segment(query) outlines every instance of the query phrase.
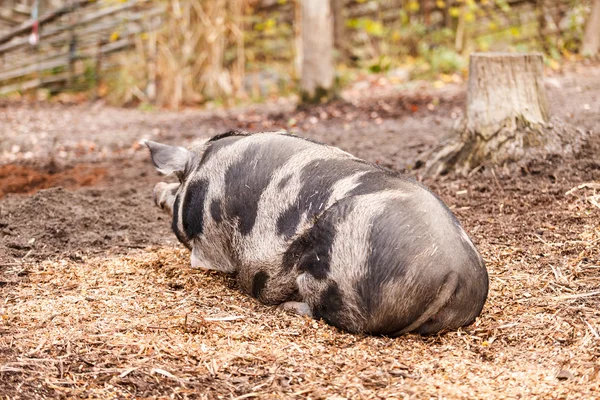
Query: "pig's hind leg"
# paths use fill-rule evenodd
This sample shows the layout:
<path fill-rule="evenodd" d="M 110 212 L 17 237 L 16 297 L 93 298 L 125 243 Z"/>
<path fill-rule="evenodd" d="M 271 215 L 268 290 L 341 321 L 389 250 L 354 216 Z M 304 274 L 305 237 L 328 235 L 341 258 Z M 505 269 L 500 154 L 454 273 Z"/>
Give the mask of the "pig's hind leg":
<path fill-rule="evenodd" d="M 279 308 L 283 310 L 290 311 L 303 316 L 313 317 L 312 311 L 310 307 L 307 303 L 294 301 L 291 301 L 280 304 Z"/>
<path fill-rule="evenodd" d="M 353 301 L 344 294 L 336 282 L 329 279 L 317 279 L 309 273 L 303 273 L 297 279 L 299 290 L 303 303 L 298 303 L 303 305 L 310 310 L 310 316 L 316 319 L 321 319 L 331 325 L 352 333 L 357 333 L 363 331 L 363 319 L 358 311 L 353 305 Z"/>
<path fill-rule="evenodd" d="M 290 272 L 282 271 L 278 268 L 275 268 L 264 265 L 262 267 L 254 266 L 241 269 L 238 274 L 238 282 L 242 290 L 262 303 L 268 305 L 278 305 L 287 302 L 292 302 L 300 300 L 294 274 Z"/>

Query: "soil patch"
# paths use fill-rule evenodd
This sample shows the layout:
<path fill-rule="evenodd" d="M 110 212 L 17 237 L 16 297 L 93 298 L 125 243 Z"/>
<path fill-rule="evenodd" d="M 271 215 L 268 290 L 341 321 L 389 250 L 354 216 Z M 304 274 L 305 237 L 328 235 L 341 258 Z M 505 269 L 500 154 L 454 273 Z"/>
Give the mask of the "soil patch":
<path fill-rule="evenodd" d="M 42 189 L 59 186 L 67 188 L 73 188 L 89 186 L 93 186 L 101 182 L 106 178 L 107 172 L 106 168 L 98 167 L 92 165 L 80 164 L 73 167 L 58 171 L 55 166 L 50 165 L 44 169 L 37 169 L 21 165 L 8 164 L 0 166 L 0 199 L 9 193 L 34 193 Z"/>
<path fill-rule="evenodd" d="M 44 259 L 61 255 L 75 260 L 86 254 L 97 254 L 111 248 L 123 251 L 133 248 L 139 248 L 158 243 L 164 244 L 174 240 L 169 233 L 170 224 L 167 216 L 161 213 L 152 203 L 150 191 L 139 191 L 132 187 L 114 190 L 108 197 L 106 191 L 95 189 L 90 189 L 74 192 L 58 187 L 39 191 L 32 196 L 23 198 L 17 195 L 7 195 L 0 205 L 0 259 L 7 261 L 13 259 L 19 260 L 25 256 L 31 259 Z"/>

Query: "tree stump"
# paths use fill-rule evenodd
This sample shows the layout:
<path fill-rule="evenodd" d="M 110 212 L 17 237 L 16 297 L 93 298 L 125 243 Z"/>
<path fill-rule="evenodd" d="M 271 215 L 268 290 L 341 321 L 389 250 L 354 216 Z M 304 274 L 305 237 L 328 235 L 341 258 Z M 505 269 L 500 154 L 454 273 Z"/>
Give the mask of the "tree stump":
<path fill-rule="evenodd" d="M 301 0 L 300 12 L 301 16 L 301 50 L 298 55 L 301 59 L 301 69 L 300 73 L 301 79 L 301 96 L 303 102 L 318 102 L 331 96 L 333 90 L 334 80 L 333 45 L 334 41 L 333 28 L 333 17 L 329 1 L 317 0 Z"/>
<path fill-rule="evenodd" d="M 471 54 L 469 73 L 466 113 L 466 118 L 461 125 L 459 135 L 435 149 L 432 156 L 426 161 L 427 172 L 434 175 L 444 174 L 453 169 L 460 173 L 465 174 L 476 168 L 487 164 L 496 165 L 519 160 L 536 152 L 559 153 L 572 150 L 569 136 L 573 136 L 574 129 L 557 120 L 550 120 L 546 95 L 543 80 L 543 59 L 542 54 L 482 53 Z"/>

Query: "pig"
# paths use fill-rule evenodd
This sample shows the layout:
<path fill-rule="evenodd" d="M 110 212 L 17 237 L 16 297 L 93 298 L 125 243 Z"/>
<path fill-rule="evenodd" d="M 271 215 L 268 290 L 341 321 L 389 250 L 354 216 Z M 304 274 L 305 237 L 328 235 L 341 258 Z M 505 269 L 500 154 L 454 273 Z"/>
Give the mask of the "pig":
<path fill-rule="evenodd" d="M 360 159 L 338 148 L 281 132 L 250 133 L 231 131 L 213 137 L 189 149 L 146 141 L 154 165 L 160 173 L 177 175 L 178 183 L 159 182 L 154 189 L 154 203 L 172 216 L 172 229 L 178 240 L 190 250 L 192 266 L 235 274 L 240 290 L 261 302 L 315 318 L 349 332 L 395 337 L 407 333 L 433 334 L 472 324 L 482 311 L 488 292 L 488 276 L 483 259 L 467 234 L 451 211 L 436 195 L 414 180 Z"/>

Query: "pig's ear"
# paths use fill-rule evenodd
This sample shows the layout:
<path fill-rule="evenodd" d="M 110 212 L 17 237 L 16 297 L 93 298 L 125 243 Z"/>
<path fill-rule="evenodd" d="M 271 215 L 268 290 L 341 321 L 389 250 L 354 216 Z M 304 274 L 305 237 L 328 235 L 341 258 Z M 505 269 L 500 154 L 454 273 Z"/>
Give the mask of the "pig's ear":
<path fill-rule="evenodd" d="M 166 175 L 174 173 L 181 179 L 190 163 L 194 158 L 193 153 L 182 147 L 176 146 L 172 146 L 146 140 L 143 140 L 139 143 L 146 145 L 149 149 L 151 154 L 151 158 L 158 171 Z"/>

